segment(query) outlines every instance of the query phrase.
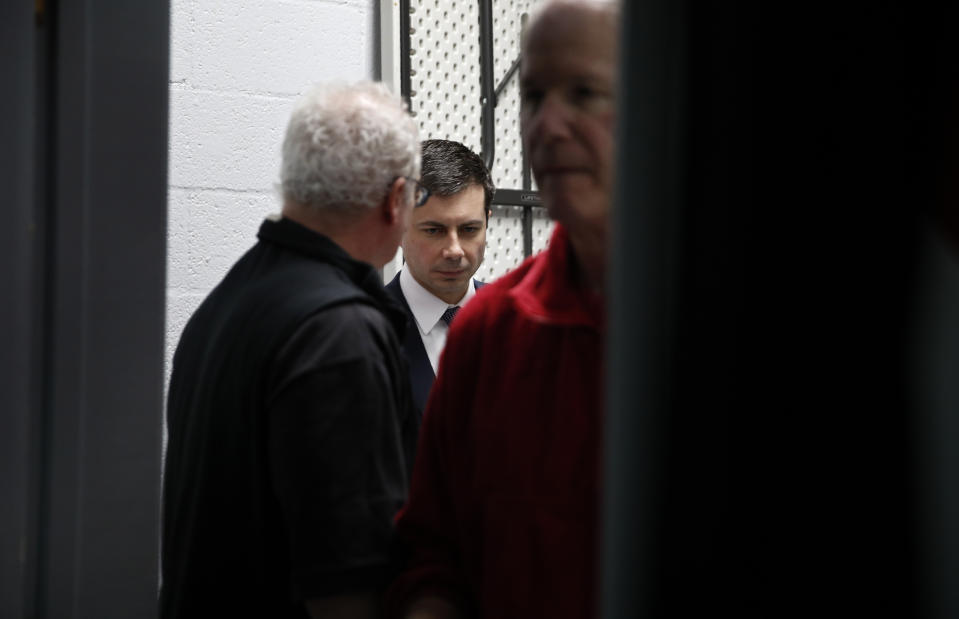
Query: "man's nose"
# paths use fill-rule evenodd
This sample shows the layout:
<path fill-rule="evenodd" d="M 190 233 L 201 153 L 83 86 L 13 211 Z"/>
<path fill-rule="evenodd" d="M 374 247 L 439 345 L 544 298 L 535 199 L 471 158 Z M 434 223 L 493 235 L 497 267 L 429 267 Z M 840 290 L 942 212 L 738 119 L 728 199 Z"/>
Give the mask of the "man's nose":
<path fill-rule="evenodd" d="M 542 139 L 548 139 L 565 138 L 570 136 L 569 128 L 570 106 L 560 92 L 552 91 L 545 95 L 534 115 L 530 134 Z"/>
<path fill-rule="evenodd" d="M 464 254 L 463 250 L 459 242 L 458 236 L 454 231 L 448 235 L 443 252 L 443 257 L 447 259 L 460 259 Z"/>

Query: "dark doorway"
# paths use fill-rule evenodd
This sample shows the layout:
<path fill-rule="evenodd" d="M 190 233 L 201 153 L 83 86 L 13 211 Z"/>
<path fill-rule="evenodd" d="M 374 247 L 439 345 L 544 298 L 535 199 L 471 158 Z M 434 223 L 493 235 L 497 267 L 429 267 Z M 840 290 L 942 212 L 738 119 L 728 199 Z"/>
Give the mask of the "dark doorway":
<path fill-rule="evenodd" d="M 0 319 L 6 338 L 0 349 L 0 490 L 6 506 L 0 512 L 0 614 L 4 617 L 149 617 L 156 616 L 165 287 L 169 2 L 164 0 L 125 4 L 92 0 L 4 2 L 0 8 L 0 78 L 6 86 L 0 101 L 0 183 L 5 193 L 4 224 L 0 229 Z"/>

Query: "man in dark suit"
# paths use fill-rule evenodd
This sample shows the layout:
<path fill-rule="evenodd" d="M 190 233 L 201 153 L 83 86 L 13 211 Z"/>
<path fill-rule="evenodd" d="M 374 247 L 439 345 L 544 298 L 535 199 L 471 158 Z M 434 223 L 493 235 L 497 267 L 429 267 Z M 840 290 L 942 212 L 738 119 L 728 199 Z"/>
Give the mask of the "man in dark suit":
<path fill-rule="evenodd" d="M 416 208 L 402 242 L 405 263 L 403 268 L 385 288 L 405 308 L 412 320 L 401 345 L 409 363 L 413 397 L 421 415 L 424 409 L 452 318 L 483 284 L 472 277 L 483 260 L 493 187 L 489 172 L 481 158 L 462 144 L 447 140 L 428 140 L 423 142 L 421 182 L 431 193 L 425 205 Z"/>

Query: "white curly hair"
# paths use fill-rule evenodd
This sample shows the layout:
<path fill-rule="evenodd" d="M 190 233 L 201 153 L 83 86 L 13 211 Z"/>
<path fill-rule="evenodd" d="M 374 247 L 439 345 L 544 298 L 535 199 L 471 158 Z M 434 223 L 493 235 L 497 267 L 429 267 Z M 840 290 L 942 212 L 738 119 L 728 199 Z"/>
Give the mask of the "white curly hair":
<path fill-rule="evenodd" d="M 382 83 L 360 82 L 352 84 L 329 84 L 314 87 L 297 102 L 291 115 L 282 149 L 281 185 L 284 198 L 314 209 L 344 213 L 370 209 L 381 203 L 393 181 L 400 176 L 419 177 L 421 156 L 418 131 L 401 98 L 391 93 Z M 410 182 L 407 196 L 411 198 L 412 186 Z"/>

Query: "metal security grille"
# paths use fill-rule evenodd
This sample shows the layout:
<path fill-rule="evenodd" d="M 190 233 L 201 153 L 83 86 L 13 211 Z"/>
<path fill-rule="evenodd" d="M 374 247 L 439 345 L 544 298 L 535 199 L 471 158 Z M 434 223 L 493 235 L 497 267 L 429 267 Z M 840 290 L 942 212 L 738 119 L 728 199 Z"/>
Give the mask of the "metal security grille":
<path fill-rule="evenodd" d="M 526 256 L 546 248 L 552 225 L 539 201 L 527 171 L 525 175 L 519 123 L 519 93 L 517 72 L 520 35 L 526 17 L 539 0 L 478 0 L 454 3 L 447 0 L 405 0 L 398 2 L 384 0 L 381 9 L 383 64 L 383 80 L 405 96 L 423 137 L 457 140 L 481 154 L 490 166 L 493 180 L 497 188 L 491 216 L 485 262 L 476 274 L 478 278 L 489 281 L 518 265 Z"/>

